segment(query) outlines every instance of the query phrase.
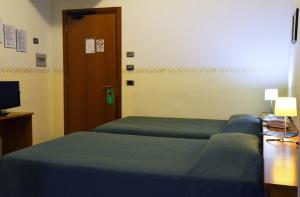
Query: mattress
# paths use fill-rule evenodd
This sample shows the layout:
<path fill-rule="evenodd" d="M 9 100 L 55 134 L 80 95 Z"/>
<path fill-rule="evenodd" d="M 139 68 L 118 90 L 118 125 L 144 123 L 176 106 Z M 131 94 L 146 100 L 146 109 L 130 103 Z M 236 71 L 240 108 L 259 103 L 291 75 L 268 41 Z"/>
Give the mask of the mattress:
<path fill-rule="evenodd" d="M 227 120 L 196 119 L 173 118 L 151 117 L 144 117 L 130 116 L 107 123 L 99 126 L 92 131 L 97 132 L 123 134 L 141 135 L 148 136 L 171 137 L 181 138 L 200 139 L 208 139 L 214 134 L 221 133 L 227 124 Z"/>
<path fill-rule="evenodd" d="M 93 197 L 97 196 L 114 197 L 118 196 L 123 197 L 184 197 L 209 196 L 236 197 L 241 196 L 248 197 L 252 196 L 261 197 L 262 193 L 261 173 L 262 169 L 258 138 L 252 135 L 231 133 L 213 135 L 210 140 L 141 136 L 118 134 L 88 132 L 80 132 L 59 139 L 41 144 L 6 155 L 2 159 L 0 165 L 0 196 L 11 197 Z"/>

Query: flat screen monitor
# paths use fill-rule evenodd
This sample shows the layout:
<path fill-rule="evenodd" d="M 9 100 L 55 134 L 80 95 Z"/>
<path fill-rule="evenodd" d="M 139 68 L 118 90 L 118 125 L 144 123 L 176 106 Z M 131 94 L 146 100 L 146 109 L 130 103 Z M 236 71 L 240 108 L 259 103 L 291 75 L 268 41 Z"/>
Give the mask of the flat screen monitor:
<path fill-rule="evenodd" d="M 3 115 L 8 114 L 3 111 L 3 110 L 20 106 L 20 96 L 19 81 L 0 81 L 0 115 Z"/>

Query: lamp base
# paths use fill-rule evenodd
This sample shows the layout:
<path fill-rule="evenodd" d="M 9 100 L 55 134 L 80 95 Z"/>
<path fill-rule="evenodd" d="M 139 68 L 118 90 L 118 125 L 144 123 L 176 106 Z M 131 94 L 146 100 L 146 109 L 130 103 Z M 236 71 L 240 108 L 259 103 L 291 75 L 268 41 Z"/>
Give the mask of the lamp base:
<path fill-rule="evenodd" d="M 266 140 L 267 142 L 272 141 L 287 142 L 292 143 L 297 143 L 293 141 L 288 138 L 282 137 L 284 138 L 274 139 L 268 139 Z"/>

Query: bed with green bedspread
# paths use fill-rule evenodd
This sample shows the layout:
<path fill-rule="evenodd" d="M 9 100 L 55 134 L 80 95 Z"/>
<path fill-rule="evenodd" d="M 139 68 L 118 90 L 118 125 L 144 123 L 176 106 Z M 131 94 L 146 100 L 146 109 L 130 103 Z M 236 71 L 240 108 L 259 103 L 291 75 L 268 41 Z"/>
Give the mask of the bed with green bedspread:
<path fill-rule="evenodd" d="M 121 134 L 142 135 L 146 136 L 169 137 L 181 138 L 200 139 L 209 139 L 212 135 L 225 132 L 226 133 L 245 133 L 254 135 L 258 136 L 262 131 L 260 118 L 252 115 L 242 114 L 237 115 L 233 115 L 227 120 L 203 119 L 172 118 L 158 117 L 131 116 L 120 119 L 101 125 L 97 127 L 92 131 L 96 132 L 109 133 Z"/>
<path fill-rule="evenodd" d="M 99 126 L 92 131 L 97 132 L 121 134 L 143 135 L 147 136 L 168 137 L 182 138 L 201 139 L 209 139 L 211 135 L 221 133 L 227 123 L 227 120 L 200 119 L 173 118 L 155 117 L 131 116 L 119 119 Z"/>
<path fill-rule="evenodd" d="M 89 132 L 80 132 L 6 155 L 0 161 L 0 196 L 7 197 L 131 197 L 251 197 L 262 197 L 262 158 L 260 153 L 259 138 L 253 135 L 238 133 L 223 133 L 212 135 L 210 139 L 194 139 L 159 137 L 132 135 Z"/>

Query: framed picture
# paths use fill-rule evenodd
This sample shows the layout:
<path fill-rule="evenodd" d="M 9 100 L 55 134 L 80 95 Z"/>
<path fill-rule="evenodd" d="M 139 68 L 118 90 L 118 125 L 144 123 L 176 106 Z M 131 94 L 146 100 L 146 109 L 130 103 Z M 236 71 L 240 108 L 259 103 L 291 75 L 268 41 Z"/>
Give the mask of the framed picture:
<path fill-rule="evenodd" d="M 297 8 L 296 11 L 293 16 L 292 21 L 292 37 L 291 41 L 293 45 L 294 44 L 297 42 L 298 32 L 298 22 L 299 8 Z"/>

